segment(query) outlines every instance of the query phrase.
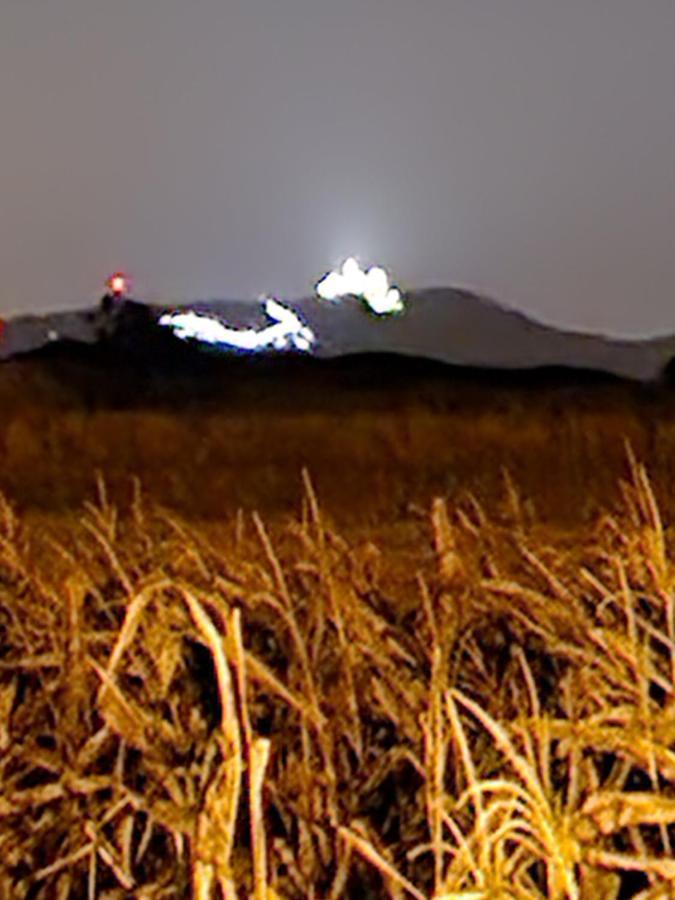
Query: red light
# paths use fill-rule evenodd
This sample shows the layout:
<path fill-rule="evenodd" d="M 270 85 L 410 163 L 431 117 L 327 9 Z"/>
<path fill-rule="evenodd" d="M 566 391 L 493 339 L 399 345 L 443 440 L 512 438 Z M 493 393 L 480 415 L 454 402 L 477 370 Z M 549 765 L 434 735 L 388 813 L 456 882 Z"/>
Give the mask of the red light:
<path fill-rule="evenodd" d="M 111 293 L 116 296 L 122 296 L 126 294 L 128 289 L 128 284 L 126 276 L 121 273 L 116 273 L 108 279 L 107 285 Z"/>

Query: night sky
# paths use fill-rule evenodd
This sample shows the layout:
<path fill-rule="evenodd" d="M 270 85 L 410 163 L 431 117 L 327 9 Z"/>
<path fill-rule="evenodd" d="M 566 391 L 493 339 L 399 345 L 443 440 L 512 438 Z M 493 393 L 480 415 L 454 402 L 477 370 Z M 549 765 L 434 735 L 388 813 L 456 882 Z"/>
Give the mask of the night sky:
<path fill-rule="evenodd" d="M 169 0 L 0 0 L 0 315 L 88 305 L 96 300 L 102 280 L 118 266 L 133 272 L 138 294 L 149 299 L 256 298 L 264 292 L 291 298 L 309 293 L 315 280 L 349 254 L 387 266 L 402 288 L 452 284 L 472 288 L 553 324 L 632 337 L 675 331 L 675 2 L 669 0 Z"/>

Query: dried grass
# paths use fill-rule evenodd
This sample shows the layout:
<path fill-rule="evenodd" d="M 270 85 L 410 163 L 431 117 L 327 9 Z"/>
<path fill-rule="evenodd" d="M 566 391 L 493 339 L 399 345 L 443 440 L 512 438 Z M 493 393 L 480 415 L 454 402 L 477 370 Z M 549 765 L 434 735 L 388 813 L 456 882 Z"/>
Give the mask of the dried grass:
<path fill-rule="evenodd" d="M 143 499 L 138 483 L 129 510 L 114 508 L 100 479 L 97 501 L 63 519 L 58 532 L 29 528 L 4 497 L 0 499 L 0 891 L 6 897 L 270 898 L 411 897 L 422 899 L 675 897 L 675 572 L 672 537 L 645 470 L 627 447 L 631 477 L 621 485 L 624 507 L 604 514 L 573 542 L 543 541 L 531 503 L 523 499 L 508 471 L 504 473 L 506 517 L 484 510 L 474 496 L 453 508 L 439 496 L 429 509 L 426 541 L 417 548 L 418 566 L 401 575 L 393 550 L 337 535 L 322 511 L 306 472 L 302 515 L 270 531 L 257 514 L 223 525 L 218 540 Z"/>

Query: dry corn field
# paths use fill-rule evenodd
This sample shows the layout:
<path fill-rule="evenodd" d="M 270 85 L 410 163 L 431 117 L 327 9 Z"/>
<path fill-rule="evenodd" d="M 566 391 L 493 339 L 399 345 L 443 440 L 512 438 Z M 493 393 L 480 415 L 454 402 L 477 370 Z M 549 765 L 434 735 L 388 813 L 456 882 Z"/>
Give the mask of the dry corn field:
<path fill-rule="evenodd" d="M 392 545 L 362 532 L 342 537 L 323 509 L 306 470 L 296 516 L 268 524 L 253 511 L 201 526 L 181 519 L 146 496 L 137 480 L 126 507 L 113 505 L 102 477 L 90 503 L 44 522 L 16 512 L 9 498 L 1 501 L 0 529 L 0 887 L 5 898 L 390 898 L 666 898 L 675 896 L 675 552 L 645 469 L 626 444 L 629 476 L 617 485 L 622 503 L 571 534 L 544 527 L 512 478 L 505 477 L 503 497 L 490 510 L 469 492 L 452 502 L 439 496 L 406 524 L 406 539 Z"/>

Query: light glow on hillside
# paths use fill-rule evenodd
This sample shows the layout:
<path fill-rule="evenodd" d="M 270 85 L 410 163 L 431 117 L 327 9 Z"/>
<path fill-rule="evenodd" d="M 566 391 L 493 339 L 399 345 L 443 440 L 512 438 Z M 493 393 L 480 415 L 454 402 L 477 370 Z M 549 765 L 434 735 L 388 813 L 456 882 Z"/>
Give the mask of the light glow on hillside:
<path fill-rule="evenodd" d="M 387 272 L 382 267 L 371 267 L 365 272 L 354 257 L 350 257 L 343 264 L 340 271 L 334 271 L 329 273 L 316 284 L 316 292 L 322 299 L 336 301 L 345 296 L 354 296 L 365 301 L 370 310 L 378 315 L 384 315 L 401 312 L 405 306 L 399 289 L 390 286 Z"/>
<path fill-rule="evenodd" d="M 192 311 L 163 314 L 159 319 L 159 324 L 172 329 L 177 337 L 183 340 L 194 339 L 222 348 L 234 348 L 250 352 L 255 352 L 270 348 L 277 350 L 295 349 L 304 352 L 309 352 L 315 341 L 314 333 L 301 319 L 295 311 L 273 299 L 265 299 L 264 304 L 265 313 L 272 323 L 262 329 L 234 329 L 215 316 Z"/>
<path fill-rule="evenodd" d="M 121 297 L 129 293 L 129 279 L 123 272 L 115 272 L 108 280 L 106 284 L 110 292 L 114 297 Z"/>

